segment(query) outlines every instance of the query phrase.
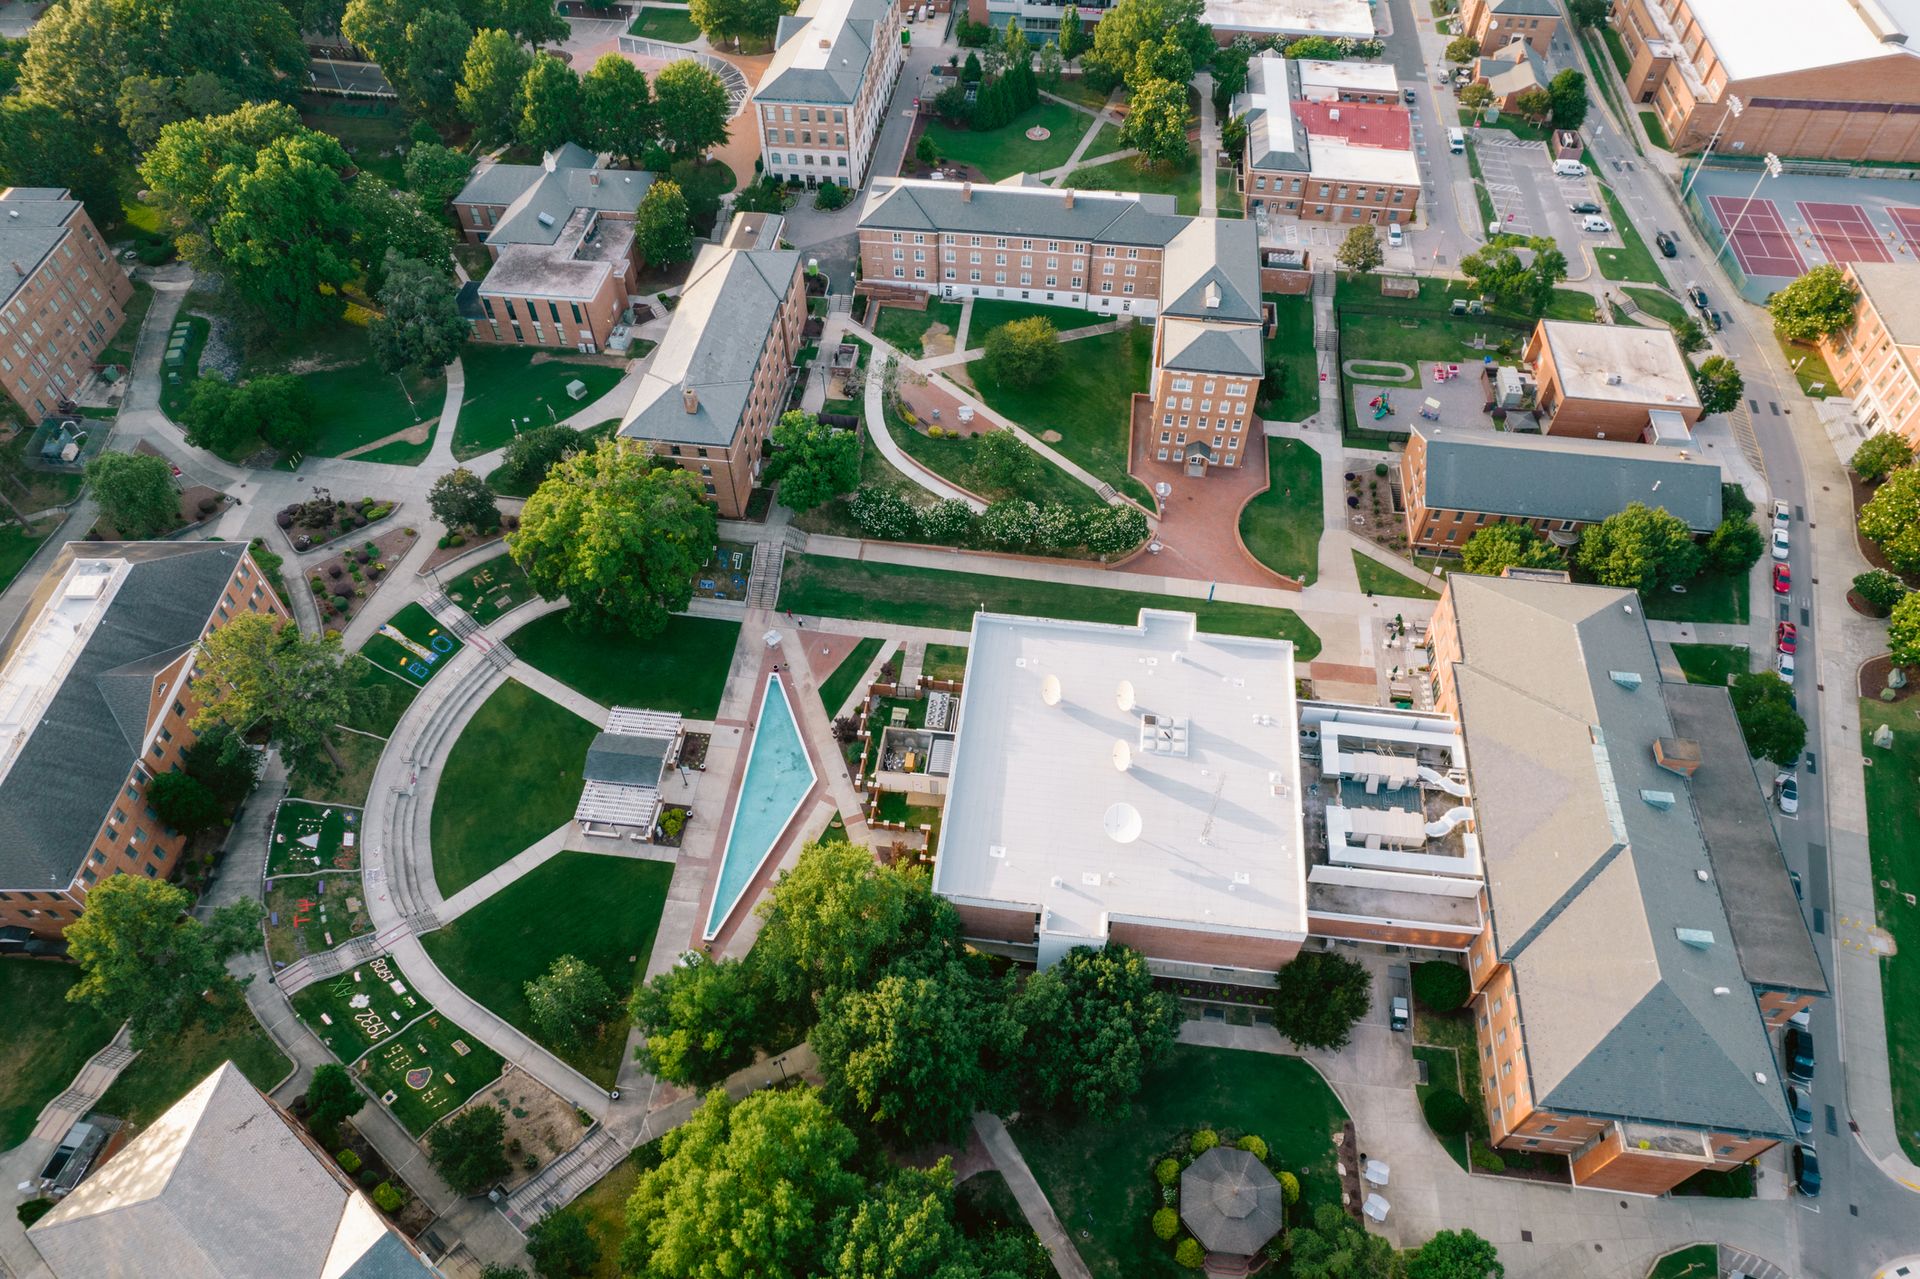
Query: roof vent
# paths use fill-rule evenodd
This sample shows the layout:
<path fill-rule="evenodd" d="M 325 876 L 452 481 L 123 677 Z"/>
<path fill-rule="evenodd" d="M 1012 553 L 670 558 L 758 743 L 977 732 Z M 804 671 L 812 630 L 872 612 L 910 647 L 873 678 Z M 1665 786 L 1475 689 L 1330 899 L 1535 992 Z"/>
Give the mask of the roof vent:
<path fill-rule="evenodd" d="M 1732 993 L 1730 988 L 1723 986 L 1715 986 L 1712 993 L 1717 997 L 1725 997 Z"/>
<path fill-rule="evenodd" d="M 1709 950 L 1714 944 L 1715 938 L 1711 930 L 1677 927 L 1674 934 L 1683 944 L 1698 950 Z"/>
<path fill-rule="evenodd" d="M 1756 1083 L 1764 1086 L 1768 1081 L 1765 1072 L 1754 1072 L 1754 1079 Z"/>
<path fill-rule="evenodd" d="M 543 226 L 552 228 L 555 224 L 555 218 L 550 212 L 542 211 L 537 214 L 537 221 Z"/>
<path fill-rule="evenodd" d="M 1703 868 L 1697 868 L 1695 872 L 1697 879 L 1701 882 L 1710 882 L 1711 877 L 1708 871 Z"/>
<path fill-rule="evenodd" d="M 1606 381 L 1608 385 L 1618 385 L 1622 384 L 1622 378 L 1620 374 L 1616 372 L 1609 372 L 1606 376 Z"/>
<path fill-rule="evenodd" d="M 1648 789 L 1642 789 L 1639 796 L 1650 806 L 1663 811 L 1671 809 L 1676 802 L 1676 797 L 1673 792 Z"/>
<path fill-rule="evenodd" d="M 1041 688 L 1041 699 L 1047 706 L 1056 706 L 1060 703 L 1063 693 L 1061 682 L 1057 675 L 1049 673 L 1043 680 Z"/>
<path fill-rule="evenodd" d="M 1637 672 L 1618 670 L 1609 670 L 1609 676 L 1612 681 L 1623 688 L 1631 691 L 1636 690 L 1643 684 L 1643 676 Z"/>

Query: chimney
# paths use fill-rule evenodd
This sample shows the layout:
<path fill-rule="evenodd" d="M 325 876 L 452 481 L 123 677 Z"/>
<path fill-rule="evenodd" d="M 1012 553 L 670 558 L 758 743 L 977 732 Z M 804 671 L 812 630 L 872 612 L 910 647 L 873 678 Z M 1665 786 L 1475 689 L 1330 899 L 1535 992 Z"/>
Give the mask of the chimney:
<path fill-rule="evenodd" d="M 556 171 L 557 165 L 556 153 L 552 152 L 545 152 L 542 157 L 542 166 L 545 171 L 550 173 Z"/>
<path fill-rule="evenodd" d="M 25 278 L 26 272 L 17 259 L 12 262 L 13 268 L 18 276 Z"/>
<path fill-rule="evenodd" d="M 597 187 L 600 183 L 601 176 L 598 168 L 589 172 L 589 180 L 590 186 Z"/>
<path fill-rule="evenodd" d="M 1064 207 L 1068 209 L 1074 208 L 1075 202 L 1075 190 L 1069 186 L 1064 193 Z"/>
<path fill-rule="evenodd" d="M 696 390 L 690 385 L 683 385 L 683 404 L 685 412 L 693 415 L 699 411 L 699 402 Z"/>
<path fill-rule="evenodd" d="M 970 202 L 972 198 L 972 183 L 969 181 L 963 183 L 961 197 L 964 202 Z"/>

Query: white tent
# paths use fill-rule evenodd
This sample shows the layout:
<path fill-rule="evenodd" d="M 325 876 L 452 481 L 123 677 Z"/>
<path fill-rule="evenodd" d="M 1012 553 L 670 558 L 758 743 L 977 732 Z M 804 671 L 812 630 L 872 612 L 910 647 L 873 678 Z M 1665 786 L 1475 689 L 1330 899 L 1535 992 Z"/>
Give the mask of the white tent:
<path fill-rule="evenodd" d="M 1362 1213 L 1369 1219 L 1377 1223 L 1384 1223 L 1390 1209 L 1389 1201 L 1377 1194 L 1369 1194 L 1363 1204 Z"/>

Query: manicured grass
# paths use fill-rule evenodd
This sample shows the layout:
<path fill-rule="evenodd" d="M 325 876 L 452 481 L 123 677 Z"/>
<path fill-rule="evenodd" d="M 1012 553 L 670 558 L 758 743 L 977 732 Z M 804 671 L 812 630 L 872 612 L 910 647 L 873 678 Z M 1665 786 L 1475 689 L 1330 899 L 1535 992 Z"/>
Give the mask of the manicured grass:
<path fill-rule="evenodd" d="M 1361 591 L 1374 595 L 1430 600 L 1438 599 L 1438 593 L 1419 582 L 1387 566 L 1357 550 L 1350 549 Z"/>
<path fill-rule="evenodd" d="M 1259 406 L 1263 417 L 1273 420 L 1296 422 L 1313 415 L 1320 408 L 1320 394 L 1314 338 L 1313 300 L 1307 295 L 1266 294 L 1262 297 L 1275 308 L 1275 333 L 1265 343 L 1265 354 L 1268 361 L 1278 357 L 1286 368 L 1285 381 L 1278 399 Z"/>
<path fill-rule="evenodd" d="M 335 728 L 326 739 L 340 759 L 340 766 L 322 771 L 296 768 L 289 775 L 289 792 L 293 797 L 363 807 L 371 786 L 372 777 L 386 742 L 382 739 Z"/>
<path fill-rule="evenodd" d="M 1671 326 L 1690 316 L 1689 308 L 1663 289 L 1628 285 L 1621 290 L 1635 301 L 1639 308 L 1648 315 L 1663 321 Z"/>
<path fill-rule="evenodd" d="M 49 523 L 35 526 L 10 525 L 0 528 L 0 589 L 4 589 L 21 572 L 50 534 L 54 525 Z"/>
<path fill-rule="evenodd" d="M 1037 173 L 1063 165 L 1092 121 L 1085 113 L 1064 105 L 1043 100 L 999 129 L 980 133 L 964 127 L 956 128 L 935 119 L 926 129 L 944 161 L 972 166 L 993 183 L 1020 172 Z M 1051 136 L 1039 142 L 1031 141 L 1025 136 L 1027 130 L 1036 126 L 1048 129 Z"/>
<path fill-rule="evenodd" d="M 1289 639 L 1295 643 L 1299 660 L 1309 660 L 1320 652 L 1320 640 L 1292 610 L 1017 578 L 949 572 L 804 554 L 787 555 L 779 606 L 800 613 L 961 630 L 970 629 L 975 609 L 1073 620 L 1133 624 L 1141 607 L 1195 612 L 1201 630 L 1213 633 Z"/>
<path fill-rule="evenodd" d="M 585 754 L 599 726 L 511 679 L 492 694 L 461 733 L 447 757 L 432 804 L 431 837 L 435 877 L 443 895 L 450 896 L 525 850 L 571 819 L 580 797 Z"/>
<path fill-rule="evenodd" d="M 88 1005 L 68 1002 L 65 994 L 81 977 L 77 966 L 45 960 L 10 958 L 0 961 L 0 1024 L 7 1028 L 0 1040 L 0 1149 L 11 1149 L 29 1136 L 44 1105 L 65 1090 L 86 1061 L 113 1038 L 118 1024 Z"/>
<path fill-rule="evenodd" d="M 1601 30 L 1609 55 L 1622 79 L 1630 72 L 1632 60 L 1625 47 L 1622 38 L 1611 26 L 1603 26 Z"/>
<path fill-rule="evenodd" d="M 1081 157 L 1082 163 L 1087 162 L 1123 149 L 1118 127 L 1110 123 L 1103 123 Z"/>
<path fill-rule="evenodd" d="M 1920 916 L 1906 903 L 1903 892 L 1920 878 L 1920 791 L 1912 783 L 1920 773 L 1920 717 L 1912 700 L 1889 705 L 1870 698 L 1859 702 L 1870 852 L 1879 925 L 1891 933 L 1898 950 L 1894 956 L 1882 961 L 1881 973 L 1896 1130 L 1902 1148 L 1910 1159 L 1920 1160 Z M 1872 745 L 1872 736 L 1882 724 L 1893 730 L 1893 746 L 1883 749 Z"/>
<path fill-rule="evenodd" d="M 1714 1279 L 1719 1274 L 1717 1245 L 1703 1242 L 1668 1254 L 1658 1260 L 1649 1272 L 1648 1279 Z"/>
<path fill-rule="evenodd" d="M 149 1124 L 227 1060 L 232 1060 L 250 1082 L 262 1090 L 270 1090 L 289 1074 L 293 1066 L 253 1016 L 237 986 L 231 986 L 211 1000 L 201 1019 L 182 1033 L 135 1059 L 101 1098 L 94 1109 L 141 1124 Z"/>
<path fill-rule="evenodd" d="M 289 337 L 286 345 L 249 362 L 242 372 L 245 377 L 296 370 L 307 387 L 319 436 L 307 453 L 317 456 L 336 456 L 437 418 L 445 405 L 446 381 L 384 373 L 373 359 L 365 331 L 372 313 L 351 305 L 340 320 L 324 328 Z M 425 441 L 398 446 L 407 456 L 368 458 L 412 465 L 425 457 L 431 446 L 431 432 Z"/>
<path fill-rule="evenodd" d="M 1604 278 L 1616 281 L 1635 281 L 1658 285 L 1662 283 L 1662 276 L 1645 241 L 1628 216 L 1611 186 L 1599 182 L 1600 191 L 1608 212 L 1608 218 L 1623 243 L 1619 249 L 1605 248 L 1595 249 L 1595 259 Z"/>
<path fill-rule="evenodd" d="M 1743 571 L 1731 574 L 1703 573 L 1687 584 L 1685 594 L 1666 590 L 1656 592 L 1644 600 L 1647 617 L 1656 620 L 1683 622 L 1742 623 L 1748 621 L 1750 585 L 1748 574 Z"/>
<path fill-rule="evenodd" d="M 626 633 L 575 629 L 567 625 L 567 610 L 537 618 L 513 633 L 509 643 L 520 658 L 602 705 L 637 707 L 674 712 L 696 719 L 713 719 L 717 713 L 741 625 L 730 620 L 675 615 L 660 634 L 643 640 Z"/>
<path fill-rule="evenodd" d="M 829 717 L 835 716 L 853 693 L 861 677 L 877 657 L 884 642 L 880 637 L 864 637 L 818 688 L 818 694 Z"/>
<path fill-rule="evenodd" d="M 345 720 L 346 727 L 388 738 L 419 690 L 412 682 L 389 673 L 354 654 L 348 663 L 348 676 L 353 684 L 373 691 L 375 695 Z"/>
<path fill-rule="evenodd" d="M 615 1083 L 628 1035 L 626 999 L 645 971 L 673 871 L 672 863 L 568 852 L 551 859 L 440 930 L 425 935 L 422 940 L 436 965 L 467 993 L 607 1088 Z M 542 1035 L 527 1002 L 524 986 L 542 975 L 562 955 L 573 955 L 600 970 L 619 1002 L 618 1011 L 594 1041 L 564 1052 Z"/>
<path fill-rule="evenodd" d="M 265 893 L 267 955 L 276 966 L 289 965 L 303 956 L 321 953 L 371 929 L 361 877 L 357 870 L 323 875 L 295 875 L 274 880 Z"/>
<path fill-rule="evenodd" d="M 642 1151 L 637 1152 L 623 1161 L 568 1206 L 568 1211 L 584 1218 L 588 1232 L 599 1248 L 599 1259 L 593 1268 L 585 1272 L 585 1279 L 623 1279 L 619 1261 L 621 1246 L 627 1234 L 626 1206 L 636 1187 L 641 1170 L 640 1159 Z"/>
<path fill-rule="evenodd" d="M 1063 77 L 1059 84 L 1043 91 L 1082 105 L 1092 110 L 1099 110 L 1104 108 L 1111 94 L 1098 92 L 1087 85 L 1080 76 Z"/>
<path fill-rule="evenodd" d="M 922 676 L 929 679 L 963 680 L 968 654 L 968 646 L 930 643 L 926 647 L 922 665 Z"/>
<path fill-rule="evenodd" d="M 993 376 L 984 359 L 966 366 L 981 399 L 993 410 L 1020 424 L 1079 465 L 1121 491 L 1144 491 L 1128 474 L 1128 438 L 1132 393 L 1147 390 L 1151 359 L 1153 326 L 1138 323 L 1066 345 L 1061 371 L 1038 386 L 1011 386 Z"/>
<path fill-rule="evenodd" d="M 358 841 L 361 812 L 338 805 L 316 804 L 289 798 L 277 806 L 265 871 L 269 877 L 292 874 L 310 875 L 328 871 L 357 870 L 360 864 Z M 344 837 L 351 831 L 355 836 L 355 844 L 348 846 Z"/>
<path fill-rule="evenodd" d="M 1458 1060 L 1456 1052 L 1450 1048 L 1422 1044 L 1411 1047 L 1413 1059 L 1427 1063 L 1429 1081 L 1426 1085 L 1415 1084 L 1416 1096 L 1424 1108 L 1426 1097 L 1436 1090 L 1460 1091 Z M 1464 1136 L 1442 1137 L 1436 1133 L 1434 1138 L 1463 1171 L 1470 1171 L 1468 1143 Z"/>
<path fill-rule="evenodd" d="M 1242 508 L 1239 517 L 1239 535 L 1254 558 L 1271 570 L 1310 586 L 1317 578 L 1317 549 L 1324 523 L 1319 453 L 1302 441 L 1290 439 L 1267 440 L 1269 488 Z"/>
<path fill-rule="evenodd" d="M 923 340 L 928 330 L 935 324 L 943 325 L 950 339 L 957 336 L 962 314 L 962 303 L 932 301 L 923 312 L 899 306 L 884 306 L 875 332 L 877 336 L 903 351 L 916 357 L 925 355 Z"/>
<path fill-rule="evenodd" d="M 990 330 L 1017 320 L 1035 317 L 1046 318 L 1061 333 L 1106 322 L 1107 316 L 1077 308 L 1048 306 L 1019 301 L 981 298 L 974 300 L 968 339 L 972 347 L 979 348 Z"/>
<path fill-rule="evenodd" d="M 562 353 L 509 346 L 468 345 L 461 357 L 465 380 L 461 409 L 453 446 L 455 457 L 463 460 L 505 446 L 519 429 L 550 425 L 589 405 L 612 389 L 624 375 L 624 366 L 570 358 Z M 575 379 L 585 384 L 586 394 L 576 401 L 568 396 L 565 388 Z"/>
<path fill-rule="evenodd" d="M 1675 643 L 1671 646 L 1688 683 L 1725 686 L 1733 676 L 1748 673 L 1751 668 L 1750 650 L 1745 645 Z"/>
<path fill-rule="evenodd" d="M 643 5 L 629 29 L 629 34 L 673 44 L 691 44 L 700 38 L 701 32 L 687 10 Z"/>
<path fill-rule="evenodd" d="M 1230 167 L 1222 166 L 1216 169 L 1216 201 L 1217 217 L 1235 219 L 1244 217 L 1243 194 L 1236 189 L 1234 172 Z"/>
<path fill-rule="evenodd" d="M 1301 1184 L 1301 1208 L 1340 1202 L 1332 1138 L 1347 1115 L 1332 1091 L 1308 1063 L 1290 1056 L 1176 1045 L 1168 1062 L 1148 1076 L 1125 1116 L 1116 1122 L 1067 1124 L 1049 1115 L 1021 1119 L 1013 1136 L 1062 1222 L 1074 1233 L 1076 1246 L 1095 1278 L 1186 1275 L 1173 1259 L 1173 1247 L 1154 1237 L 1149 1220 L 1160 1200 L 1150 1175 L 1151 1164 L 1193 1130 L 1204 1126 L 1258 1134 L 1268 1142 L 1273 1166 L 1294 1172 Z"/>
<path fill-rule="evenodd" d="M 1793 372 L 1802 392 L 1812 398 L 1825 399 L 1838 393 L 1834 376 L 1819 350 L 1814 346 L 1791 341 L 1776 331 L 1774 336 L 1782 355 Z"/>
<path fill-rule="evenodd" d="M 1663 150 L 1672 149 L 1665 130 L 1656 112 L 1644 109 L 1637 114 L 1651 144 Z"/>
<path fill-rule="evenodd" d="M 524 572 L 510 556 L 504 552 L 447 580 L 444 588 L 450 599 L 484 627 L 519 604 L 533 598 L 535 594 Z"/>
<path fill-rule="evenodd" d="M 103 364 L 118 364 L 125 368 L 130 367 L 134 348 L 140 328 L 151 305 L 153 294 L 153 287 L 146 280 L 133 280 L 133 293 L 126 306 L 122 325 L 112 342 L 100 352 L 98 359 Z"/>
<path fill-rule="evenodd" d="M 1034 453 L 1039 465 L 1032 479 L 1012 488 L 995 479 L 983 462 L 979 446 L 980 434 L 934 438 L 901 421 L 890 405 L 886 411 L 891 436 L 904 452 L 934 473 L 989 500 L 1020 496 L 1041 503 L 1056 502 L 1079 508 L 1089 508 L 1100 504 L 1095 490 L 1042 455 Z"/>
<path fill-rule="evenodd" d="M 1200 205 L 1200 164 L 1197 156 L 1190 156 L 1184 164 L 1143 167 L 1137 157 L 1074 170 L 1060 185 L 1079 189 L 1119 191 L 1169 195 L 1175 197 L 1177 212 L 1187 215 L 1197 215 Z"/>
<path fill-rule="evenodd" d="M 360 649 L 362 656 L 381 670 L 422 688 L 465 644 L 420 604 L 414 601 L 397 611 Z M 383 632 L 389 626 L 412 642 L 410 646 Z"/>

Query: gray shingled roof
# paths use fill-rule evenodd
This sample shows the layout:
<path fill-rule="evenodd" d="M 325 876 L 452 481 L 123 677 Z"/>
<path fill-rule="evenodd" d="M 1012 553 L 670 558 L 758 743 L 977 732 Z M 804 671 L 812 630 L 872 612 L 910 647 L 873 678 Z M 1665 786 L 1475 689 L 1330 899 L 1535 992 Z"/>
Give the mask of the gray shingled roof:
<path fill-rule="evenodd" d="M 1202 1153 L 1182 1172 L 1180 1182 L 1180 1218 L 1208 1251 L 1249 1258 L 1258 1252 L 1285 1224 L 1284 1191 L 1275 1177 L 1252 1153 L 1229 1146 L 1216 1146 Z"/>
<path fill-rule="evenodd" d="M 1431 508 L 1480 512 L 1514 517 L 1597 522 L 1637 501 L 1669 511 L 1696 532 L 1710 532 L 1721 520 L 1721 470 L 1715 462 L 1680 458 L 1675 450 L 1651 445 L 1416 425 L 1413 429 L 1427 441 L 1425 503 Z"/>
<path fill-rule="evenodd" d="M 10 300 L 41 261 L 58 246 L 68 233 L 69 223 L 81 206 L 62 188 L 10 188 L 0 194 L 0 263 L 18 266 L 21 270 L 0 272 L 0 306 Z"/>
<path fill-rule="evenodd" d="M 1612 588 L 1457 574 L 1449 581 L 1463 649 L 1454 669 L 1483 854 L 1495 952 L 1513 968 L 1529 1080 L 1536 1104 L 1547 1110 L 1701 1130 L 1786 1138 L 1792 1131 L 1768 1037 L 1733 943 L 1724 905 L 1707 852 L 1684 781 L 1654 764 L 1652 743 L 1676 735 L 1659 687 L 1658 664 L 1636 594 Z M 1682 928 L 1712 937 L 1703 948 L 1680 939 Z"/>
<path fill-rule="evenodd" d="M 1257 326 L 1240 324 L 1217 324 L 1178 318 L 1162 318 L 1162 363 L 1165 367 L 1195 372 L 1237 374 L 1257 378 L 1263 371 L 1261 336 Z"/>
<path fill-rule="evenodd" d="M 1475 63 L 1475 79 L 1486 81 L 1497 99 L 1534 87 L 1546 87 L 1550 74 L 1544 61 L 1521 36 L 1517 36 L 1491 55 L 1480 57 Z"/>
<path fill-rule="evenodd" d="M 229 1061 L 178 1101 L 33 1226 L 30 1237 L 57 1279 L 245 1279 L 266 1275 L 297 1279 L 421 1279 L 434 1273 L 321 1154 L 308 1145 Z"/>
<path fill-rule="evenodd" d="M 134 564 L 0 784 L 0 888 L 38 890 L 67 887 L 87 856 L 92 838 L 119 794 L 138 755 L 145 724 L 147 675 L 200 637 L 245 547 L 245 543 L 75 543 L 66 545 L 36 592 L 27 617 L 35 615 L 74 559 L 130 559 Z"/>
<path fill-rule="evenodd" d="M 617 432 L 627 438 L 724 446 L 732 443 L 752 388 L 752 378 L 782 304 L 802 263 L 794 250 L 728 250 L 709 243 L 701 248 L 668 326 Z M 686 412 L 683 391 L 692 388 L 699 403 L 696 412 Z"/>
<path fill-rule="evenodd" d="M 597 734 L 588 750 L 584 770 L 584 780 L 627 786 L 657 787 L 664 768 L 667 753 L 672 744 L 668 739 L 624 733 L 602 732 Z"/>
<path fill-rule="evenodd" d="M 1537 16 L 1559 17 L 1559 10 L 1556 0 L 1494 0 L 1490 6 L 1491 12 L 1501 15 Z"/>
<path fill-rule="evenodd" d="M 1262 319 L 1258 258 L 1258 228 L 1251 220 L 1196 217 L 1170 242 L 1163 256 L 1160 314 L 1215 321 L 1239 321 L 1257 325 Z M 1217 305 L 1207 306 L 1210 286 L 1216 293 Z"/>
<path fill-rule="evenodd" d="M 556 169 L 591 168 L 595 156 L 575 143 L 567 142 L 546 156 L 541 164 L 484 164 L 471 175 L 468 182 L 454 199 L 457 204 L 505 205 L 511 203 L 546 173 L 545 162 L 550 158 Z"/>
<path fill-rule="evenodd" d="M 756 100 L 852 105 L 856 100 L 869 63 L 874 57 L 875 29 L 886 17 L 889 0 L 806 0 L 794 15 L 781 17 L 776 34 L 776 50 L 754 94 Z M 820 40 L 828 41 L 828 49 L 819 48 Z"/>
<path fill-rule="evenodd" d="M 1084 240 L 1165 247 L 1186 227 L 1190 219 L 1177 214 L 1173 197 L 1075 190 L 1070 208 L 1066 192 L 1048 188 L 974 184 L 970 190 L 962 183 L 909 180 L 876 180 L 859 220 L 861 228 Z"/>

